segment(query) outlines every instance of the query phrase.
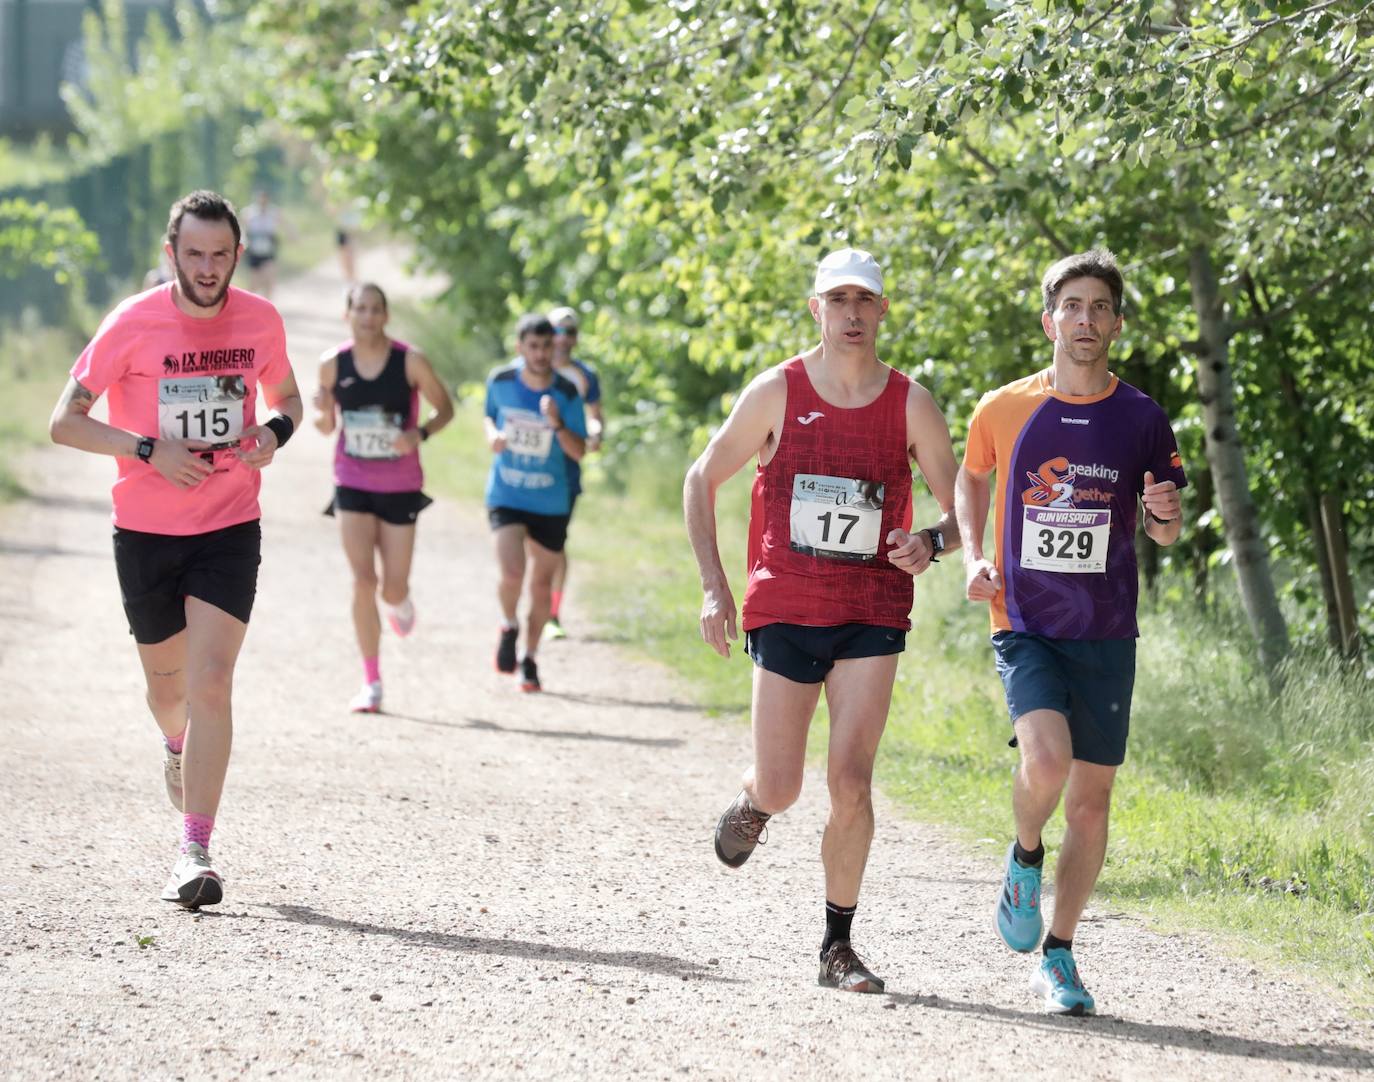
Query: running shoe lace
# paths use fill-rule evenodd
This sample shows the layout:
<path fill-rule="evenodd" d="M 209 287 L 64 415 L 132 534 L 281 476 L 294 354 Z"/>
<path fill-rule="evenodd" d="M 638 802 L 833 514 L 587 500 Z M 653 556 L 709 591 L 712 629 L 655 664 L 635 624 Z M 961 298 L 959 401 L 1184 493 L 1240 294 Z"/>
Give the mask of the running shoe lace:
<path fill-rule="evenodd" d="M 750 805 L 746 804 L 728 816 L 727 823 L 741 839 L 751 844 L 763 845 L 767 844 L 767 817 L 761 816 Z"/>
<path fill-rule="evenodd" d="M 850 973 L 858 971 L 866 973 L 866 968 L 857 953 L 848 942 L 841 942 L 832 947 L 828 965 L 831 976 L 836 980 L 842 982 Z"/>

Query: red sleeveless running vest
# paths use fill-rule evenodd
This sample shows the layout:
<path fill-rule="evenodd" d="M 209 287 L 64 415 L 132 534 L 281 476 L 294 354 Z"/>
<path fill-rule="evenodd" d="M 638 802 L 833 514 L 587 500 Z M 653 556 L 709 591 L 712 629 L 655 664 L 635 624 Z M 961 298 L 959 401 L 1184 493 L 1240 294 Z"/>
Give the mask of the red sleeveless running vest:
<path fill-rule="evenodd" d="M 826 627 L 855 622 L 909 630 L 913 595 L 913 577 L 887 562 L 887 533 L 895 527 L 910 528 L 912 476 L 907 447 L 906 408 L 910 381 L 894 368 L 880 397 L 865 407 L 844 410 L 823 400 L 813 387 L 800 356 L 783 364 L 787 387 L 785 418 L 776 452 L 767 465 L 759 465 L 753 486 L 748 549 L 748 579 L 743 606 L 743 629 L 750 630 L 776 622 Z"/>

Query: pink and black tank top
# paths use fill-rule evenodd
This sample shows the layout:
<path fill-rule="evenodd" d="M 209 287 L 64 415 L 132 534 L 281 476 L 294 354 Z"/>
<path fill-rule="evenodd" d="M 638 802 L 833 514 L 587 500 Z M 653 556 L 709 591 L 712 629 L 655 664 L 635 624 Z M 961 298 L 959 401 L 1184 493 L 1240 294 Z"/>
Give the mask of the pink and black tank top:
<path fill-rule="evenodd" d="M 424 481 L 418 450 L 399 456 L 393 448 L 395 437 L 418 422 L 419 395 L 406 379 L 405 358 L 409 347 L 403 342 L 393 341 L 384 367 L 377 377 L 367 380 L 358 374 L 351 341 L 340 347 L 336 361 L 336 380 L 333 392 L 339 409 L 340 429 L 335 451 L 334 472 L 336 485 L 381 493 L 419 491 Z"/>
<path fill-rule="evenodd" d="M 748 551 L 748 580 L 743 607 L 743 628 L 748 631 L 774 622 L 826 627 L 855 622 L 909 630 L 913 593 L 912 576 L 888 563 L 887 533 L 895 527 L 909 528 L 911 517 L 912 477 L 908 452 L 906 409 L 910 380 L 893 369 L 880 396 L 867 406 L 847 410 L 832 405 L 818 395 L 799 356 L 782 365 L 787 385 L 786 413 L 777 448 L 769 463 L 758 467 L 753 488 Z"/>

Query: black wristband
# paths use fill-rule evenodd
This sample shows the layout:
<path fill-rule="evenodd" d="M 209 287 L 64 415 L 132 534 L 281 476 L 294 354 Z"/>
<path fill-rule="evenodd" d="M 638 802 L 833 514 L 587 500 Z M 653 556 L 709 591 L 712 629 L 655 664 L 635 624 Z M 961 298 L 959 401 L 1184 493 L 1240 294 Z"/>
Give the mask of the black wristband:
<path fill-rule="evenodd" d="M 1176 519 L 1162 519 L 1157 516 L 1151 511 L 1147 511 L 1147 512 L 1152 520 L 1159 524 L 1164 525 L 1172 523 L 1176 521 Z"/>
<path fill-rule="evenodd" d="M 427 441 L 431 434 L 425 426 L 421 425 L 416 429 L 419 433 L 421 442 Z"/>
<path fill-rule="evenodd" d="M 284 447 L 293 434 L 295 426 L 291 418 L 283 415 L 276 415 L 266 421 L 264 427 L 272 430 L 276 437 L 278 448 Z"/>

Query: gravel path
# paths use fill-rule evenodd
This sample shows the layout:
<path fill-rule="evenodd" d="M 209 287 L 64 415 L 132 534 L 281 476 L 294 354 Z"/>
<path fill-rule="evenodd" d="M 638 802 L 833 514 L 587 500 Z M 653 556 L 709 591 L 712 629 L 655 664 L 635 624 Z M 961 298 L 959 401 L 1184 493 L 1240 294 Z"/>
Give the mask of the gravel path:
<path fill-rule="evenodd" d="M 893 995 L 850 998 L 815 986 L 822 895 L 818 845 L 826 806 L 820 777 L 811 777 L 801 803 L 772 824 L 770 843 L 739 873 L 717 864 L 708 837 L 750 753 L 746 729 L 702 718 L 664 671 L 627 661 L 609 643 L 574 639 L 543 650 L 544 696 L 523 696 L 491 671 L 495 586 L 483 514 L 442 500 L 424 515 L 413 580 L 421 621 L 411 640 L 383 639 L 388 715 L 349 716 L 344 705 L 360 680 L 348 617 L 347 571 L 332 522 L 318 514 L 329 494 L 328 443 L 307 429 L 266 474 L 261 593 L 238 673 L 236 747 L 213 849 L 226 883 L 226 903 L 196 916 L 158 900 L 179 826 L 162 793 L 160 749 L 120 610 L 108 536 L 109 461 L 53 448 L 30 456 L 24 472 L 35 497 L 0 513 L 0 680 L 11 706 L 0 717 L 0 1006 L 0 1075 L 12 1078 L 621 1078 L 758 1079 L 1064 1077 L 1079 1079 L 1345 1078 L 1374 1071 L 1374 1027 L 1307 987 L 1228 959 L 1196 937 L 1159 937 L 1126 916 L 1092 911 L 1078 938 L 1080 963 L 1104 1013 L 1096 1019 L 1044 1018 L 1025 988 L 1029 961 L 1002 949 L 990 926 L 998 869 L 883 805 L 856 935 Z M 339 338 L 336 282 L 325 268 L 282 289 L 297 374 L 309 394 L 318 350 Z M 401 273 L 374 252 L 365 269 L 395 286 Z"/>

